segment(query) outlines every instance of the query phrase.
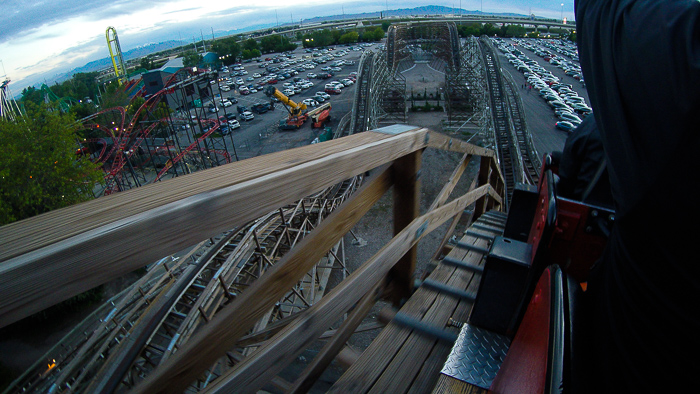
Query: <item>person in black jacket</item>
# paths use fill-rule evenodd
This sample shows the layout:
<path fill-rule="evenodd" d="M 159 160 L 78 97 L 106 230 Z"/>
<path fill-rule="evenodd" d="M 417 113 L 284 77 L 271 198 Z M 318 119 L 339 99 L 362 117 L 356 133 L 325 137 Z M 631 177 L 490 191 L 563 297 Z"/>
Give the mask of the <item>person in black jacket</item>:
<path fill-rule="evenodd" d="M 591 364 L 596 374 L 592 384 L 596 392 L 682 392 L 694 386 L 698 366 L 700 323 L 698 302 L 700 291 L 700 258 L 697 251 L 700 217 L 700 208 L 694 195 L 700 171 L 696 151 L 700 145 L 700 132 L 697 120 L 700 113 L 700 3 L 693 0 L 578 0 L 576 6 L 577 39 L 581 65 L 605 150 L 616 213 L 615 224 L 602 259 L 590 276 L 587 293 L 592 305 L 594 351 Z"/>
<path fill-rule="evenodd" d="M 585 203 L 612 209 L 613 203 L 602 140 L 593 115 L 588 115 L 571 133 L 566 140 L 563 151 L 560 156 L 558 174 L 560 179 L 557 185 L 557 194 L 563 197 L 581 201 Z"/>

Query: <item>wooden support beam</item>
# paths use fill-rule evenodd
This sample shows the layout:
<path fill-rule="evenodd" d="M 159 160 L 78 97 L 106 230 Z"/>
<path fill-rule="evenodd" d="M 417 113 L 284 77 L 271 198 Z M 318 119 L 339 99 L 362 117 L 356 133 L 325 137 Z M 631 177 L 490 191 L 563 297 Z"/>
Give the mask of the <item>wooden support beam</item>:
<path fill-rule="evenodd" d="M 438 260 L 443 252 L 450 238 L 454 232 L 458 223 L 462 216 L 463 212 L 461 212 L 455 216 L 452 221 L 448 229 L 445 234 L 444 234 L 439 246 L 433 256 L 432 260 Z M 476 183 L 476 180 L 473 180 L 468 189 L 468 191 L 472 191 L 475 187 Z"/>
<path fill-rule="evenodd" d="M 471 160 L 472 155 L 465 153 L 461 159 L 458 165 L 454 170 L 447 182 L 443 187 L 440 192 L 431 205 L 428 211 L 430 211 L 438 207 L 443 205 L 447 199 L 458 183 L 462 175 L 466 169 Z M 472 188 L 469 189 L 471 190 L 473 189 L 474 183 L 472 183 Z"/>
<path fill-rule="evenodd" d="M 307 314 L 296 320 L 263 345 L 260 349 L 218 379 L 211 388 L 213 392 L 230 392 L 235 391 L 254 392 L 282 370 L 301 352 L 325 330 L 389 273 L 390 269 L 423 237 L 478 199 L 488 195 L 494 198 L 499 198 L 489 185 L 485 185 L 445 205 L 414 220 L 377 253 L 354 272 L 318 303 L 309 308 Z M 184 384 L 165 387 L 171 382 L 178 383 L 181 376 L 197 376 L 176 365 L 165 371 L 155 371 L 158 375 L 157 379 L 150 378 L 137 392 L 149 392 L 172 391 Z M 178 362 L 193 365 L 188 357 L 200 357 L 203 350 L 209 351 L 208 341 L 184 354 Z M 228 320 L 242 321 L 226 316 Z M 200 369 L 205 369 L 209 364 L 205 363 Z M 211 336 L 210 340 L 215 340 L 216 336 Z M 259 298 L 265 294 L 256 294 Z M 194 347 L 198 343 L 189 343 Z"/>
<path fill-rule="evenodd" d="M 489 149 L 477 146 L 446 135 L 431 131 L 430 131 L 425 139 L 427 139 L 426 143 L 427 147 L 454 152 L 465 153 L 476 156 L 487 157 L 491 158 L 495 157 L 494 151 Z"/>
<path fill-rule="evenodd" d="M 422 151 L 416 151 L 394 161 L 393 168 L 394 189 L 393 222 L 394 235 L 398 234 L 420 214 L 420 181 L 419 177 L 422 158 Z M 391 271 L 389 275 L 395 285 L 392 300 L 395 305 L 399 305 L 401 300 L 409 297 L 413 290 L 413 275 L 415 271 L 417 252 L 417 248 L 413 247 L 405 254 Z"/>
<path fill-rule="evenodd" d="M 326 344 L 294 383 L 291 393 L 304 393 L 308 391 L 339 352 L 344 347 L 345 343 L 355 331 L 377 300 L 377 295 L 381 293 L 384 282 L 380 281 L 378 285 L 363 297 L 358 303 L 338 330 L 335 336 L 330 340 Z"/>
<path fill-rule="evenodd" d="M 488 184 L 489 178 L 490 180 L 491 159 L 487 157 L 481 157 L 480 165 L 480 169 L 477 180 L 478 185 Z M 477 201 L 474 209 L 474 219 L 478 219 L 487 210 L 488 198 L 486 198 L 481 200 Z"/>
<path fill-rule="evenodd" d="M 146 393 L 166 393 L 180 391 L 197 378 L 198 375 L 212 364 L 228 349 L 232 348 L 241 336 L 254 325 L 259 318 L 310 270 L 333 245 L 356 224 L 359 220 L 381 197 L 391 185 L 389 170 L 385 168 L 374 176 L 349 199 L 328 216 L 310 235 L 306 237 L 291 251 L 231 303 L 225 307 L 182 348 L 140 385 L 134 391 Z"/>

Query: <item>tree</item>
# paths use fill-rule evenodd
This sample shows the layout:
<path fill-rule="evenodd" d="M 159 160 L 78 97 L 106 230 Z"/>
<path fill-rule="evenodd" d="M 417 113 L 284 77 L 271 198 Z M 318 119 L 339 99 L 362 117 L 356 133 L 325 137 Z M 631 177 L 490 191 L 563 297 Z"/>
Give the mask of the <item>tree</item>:
<path fill-rule="evenodd" d="M 509 25 L 505 28 L 505 32 L 504 36 L 507 37 L 524 37 L 526 33 L 526 31 L 524 27 L 519 25 Z"/>
<path fill-rule="evenodd" d="M 191 50 L 187 51 L 183 54 L 183 65 L 186 67 L 194 67 L 198 65 L 198 64 L 202 62 L 203 58 L 201 54 L 198 54 Z"/>
<path fill-rule="evenodd" d="M 153 61 L 150 57 L 146 56 L 140 59 L 140 67 L 147 70 L 151 70 L 151 69 L 155 68 Z"/>
<path fill-rule="evenodd" d="M 76 154 L 78 148 L 76 131 L 78 127 L 71 115 L 61 113 L 56 107 L 48 105 L 37 106 L 26 102 L 27 116 L 16 122 L 0 120 L 0 144 L 3 148 L 3 153 L 0 157 L 0 225 L 3 225 L 93 198 L 92 188 L 103 179 L 102 171 L 86 157 Z"/>
<path fill-rule="evenodd" d="M 241 56 L 241 47 L 235 38 L 231 37 L 217 40 L 213 43 L 212 47 L 212 51 L 216 53 L 222 60 L 225 65 L 230 65 L 236 63 L 237 59 Z"/>
<path fill-rule="evenodd" d="M 244 49 L 242 53 L 242 58 L 245 59 L 249 59 L 256 58 L 261 56 L 261 54 L 260 50 L 256 49 L 248 50 L 250 49 Z"/>
<path fill-rule="evenodd" d="M 351 31 L 346 33 L 341 36 L 340 37 L 338 41 L 339 44 L 346 44 L 355 43 L 357 42 L 359 38 L 359 34 L 355 31 Z"/>
<path fill-rule="evenodd" d="M 244 51 L 246 49 L 251 51 L 255 49 L 258 50 L 260 49 L 256 40 L 252 38 L 249 38 L 249 39 L 243 42 L 243 47 Z"/>

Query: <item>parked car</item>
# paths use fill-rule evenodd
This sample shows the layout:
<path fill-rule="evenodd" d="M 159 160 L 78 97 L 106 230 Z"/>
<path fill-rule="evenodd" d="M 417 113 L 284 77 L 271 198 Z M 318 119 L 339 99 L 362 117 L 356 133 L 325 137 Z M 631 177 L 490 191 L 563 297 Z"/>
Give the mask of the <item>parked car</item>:
<path fill-rule="evenodd" d="M 233 119 L 235 120 L 232 120 L 228 121 L 229 128 L 233 130 L 234 129 L 240 128 L 241 126 L 239 122 L 240 121 Z"/>
<path fill-rule="evenodd" d="M 241 119 L 246 120 L 244 121 L 249 121 L 254 119 L 254 115 L 253 113 L 249 111 L 246 111 L 241 114 Z"/>
<path fill-rule="evenodd" d="M 219 108 L 217 107 L 211 107 L 210 109 L 209 107 L 209 112 L 214 113 L 215 113 L 219 111 Z"/>
<path fill-rule="evenodd" d="M 562 120 L 564 121 L 568 121 L 574 123 L 580 123 L 581 121 L 580 117 L 574 114 L 564 112 L 557 116 Z"/>
<path fill-rule="evenodd" d="M 315 107 L 319 105 L 318 101 L 315 100 L 311 98 L 306 98 L 308 99 L 305 99 L 301 102 L 304 104 L 308 107 Z"/>
<path fill-rule="evenodd" d="M 571 132 L 575 127 L 573 123 L 566 121 L 560 121 L 555 123 L 555 127 L 562 130 Z"/>
<path fill-rule="evenodd" d="M 251 110 L 256 113 L 261 114 L 266 112 L 271 109 L 270 108 L 270 103 L 260 103 L 251 106 Z"/>
<path fill-rule="evenodd" d="M 315 97 L 321 97 L 326 100 L 328 100 L 332 97 L 330 95 L 322 91 L 318 91 L 320 92 L 316 92 Z"/>

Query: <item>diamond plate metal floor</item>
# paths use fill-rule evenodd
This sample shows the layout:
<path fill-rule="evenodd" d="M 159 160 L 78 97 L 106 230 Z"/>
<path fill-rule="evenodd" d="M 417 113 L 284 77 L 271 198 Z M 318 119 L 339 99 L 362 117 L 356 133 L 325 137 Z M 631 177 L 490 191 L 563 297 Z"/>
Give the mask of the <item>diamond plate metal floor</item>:
<path fill-rule="evenodd" d="M 443 368 L 440 373 L 485 389 L 489 388 L 505 357 L 510 345 L 510 338 L 469 324 L 464 324 Z"/>

